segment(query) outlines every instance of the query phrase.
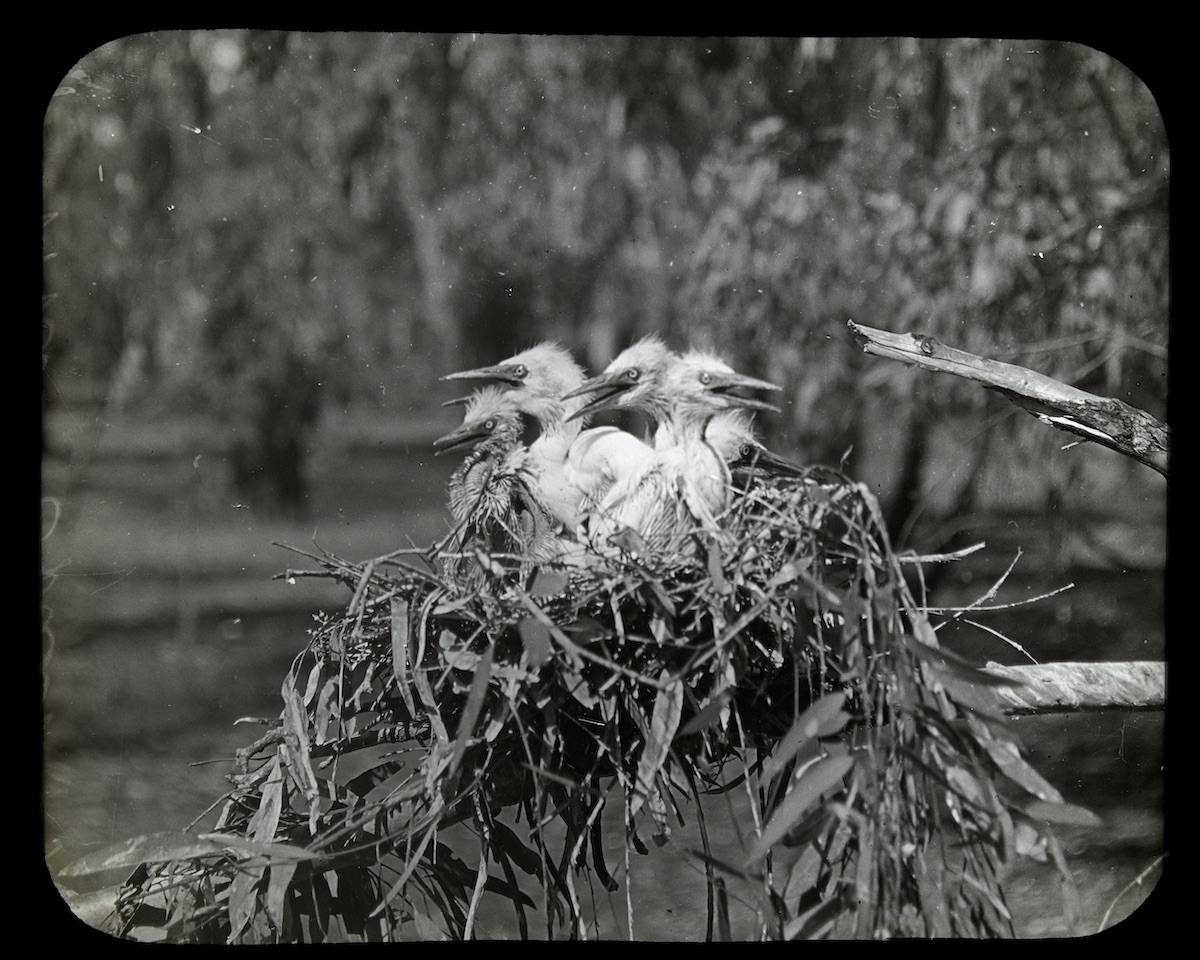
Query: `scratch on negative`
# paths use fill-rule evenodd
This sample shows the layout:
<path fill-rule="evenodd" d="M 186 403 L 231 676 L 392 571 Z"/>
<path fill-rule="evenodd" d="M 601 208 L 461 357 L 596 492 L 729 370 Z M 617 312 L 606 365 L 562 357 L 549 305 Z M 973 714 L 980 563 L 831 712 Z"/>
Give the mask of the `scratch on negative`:
<path fill-rule="evenodd" d="M 127 570 L 125 574 L 108 584 L 101 587 L 89 594 L 89 596 L 94 596 L 100 592 L 113 586 L 121 582 L 138 569 L 134 567 Z"/>

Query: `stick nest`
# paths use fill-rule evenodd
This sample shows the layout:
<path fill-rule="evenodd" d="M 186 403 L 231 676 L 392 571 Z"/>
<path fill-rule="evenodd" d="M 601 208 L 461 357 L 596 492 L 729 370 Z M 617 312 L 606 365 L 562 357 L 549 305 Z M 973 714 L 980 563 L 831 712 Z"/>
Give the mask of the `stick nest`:
<path fill-rule="evenodd" d="M 112 928 L 123 936 L 191 942 L 277 942 L 456 938 L 480 935 L 480 910 L 497 901 L 520 937 L 614 937 L 587 908 L 599 887 L 615 892 L 629 877 L 606 861 L 617 850 L 622 865 L 690 822 L 699 825 L 702 849 L 694 852 L 707 879 L 708 937 L 730 936 L 730 888 L 753 904 L 757 936 L 770 938 L 1012 935 L 1000 878 L 1016 856 L 1062 857 L 1046 822 L 1086 819 L 1022 759 L 1018 744 L 986 694 L 990 676 L 938 649 L 934 630 L 890 545 L 871 493 L 832 470 L 814 469 L 800 479 L 754 483 L 735 497 L 718 534 L 697 534 L 684 555 L 658 556 L 631 537 L 595 568 L 544 566 L 532 572 L 514 556 L 404 550 L 360 565 L 314 553 L 317 569 L 285 574 L 337 578 L 352 595 L 344 611 L 321 617 L 282 685 L 283 710 L 259 741 L 240 751 L 215 830 L 135 841 L 118 862 L 139 864 L 123 888 Z M 718 857 L 702 798 L 731 793 L 744 811 L 719 827 L 738 852 Z M 469 590 L 442 573 L 477 564 Z"/>

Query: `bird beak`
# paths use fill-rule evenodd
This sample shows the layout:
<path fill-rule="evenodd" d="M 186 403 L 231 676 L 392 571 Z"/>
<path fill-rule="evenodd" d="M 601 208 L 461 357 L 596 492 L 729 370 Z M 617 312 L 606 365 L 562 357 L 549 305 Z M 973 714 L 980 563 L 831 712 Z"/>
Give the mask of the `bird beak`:
<path fill-rule="evenodd" d="M 471 398 L 472 397 L 464 396 L 445 401 L 440 405 L 444 407 L 465 406 L 470 402 Z"/>
<path fill-rule="evenodd" d="M 756 390 L 780 390 L 778 386 L 766 381 L 736 373 L 713 373 L 709 382 L 705 388 L 709 394 L 725 400 L 729 405 L 773 412 L 779 412 L 779 408 L 754 398 L 744 397 L 731 391 L 739 389 Z"/>
<path fill-rule="evenodd" d="M 487 433 L 477 424 L 472 423 L 462 425 L 449 433 L 437 439 L 433 443 L 435 450 L 435 456 L 443 454 L 463 446 L 472 445 L 485 437 Z"/>
<path fill-rule="evenodd" d="M 516 387 L 521 385 L 522 379 L 516 375 L 514 365 L 501 363 L 448 374 L 441 377 L 441 381 L 468 380 L 478 380 L 499 381 L 509 386 Z"/>
<path fill-rule="evenodd" d="M 749 457 L 743 458 L 730 465 L 732 471 L 737 474 L 747 476 L 754 474 L 769 476 L 782 476 L 799 477 L 805 475 L 805 468 L 760 446 L 756 446 Z"/>
<path fill-rule="evenodd" d="M 756 442 L 748 455 L 729 462 L 729 466 L 732 484 L 738 489 L 747 490 L 755 479 L 768 480 L 778 480 L 786 478 L 801 479 L 810 474 L 807 469 L 794 462 L 778 456 Z"/>
<path fill-rule="evenodd" d="M 562 396 L 563 401 L 596 393 L 594 398 L 566 418 L 568 421 L 603 410 L 611 408 L 616 405 L 618 397 L 637 384 L 633 381 L 629 381 L 623 378 L 623 370 L 610 373 L 602 373 L 583 382 L 578 388 Z"/>

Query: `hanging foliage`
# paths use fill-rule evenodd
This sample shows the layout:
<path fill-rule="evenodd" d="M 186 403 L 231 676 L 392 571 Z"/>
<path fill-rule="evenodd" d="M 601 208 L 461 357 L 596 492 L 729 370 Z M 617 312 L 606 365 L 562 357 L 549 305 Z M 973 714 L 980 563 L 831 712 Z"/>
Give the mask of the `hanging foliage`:
<path fill-rule="evenodd" d="M 717 533 L 696 534 L 696 549 L 683 556 L 625 550 L 585 568 L 545 566 L 523 580 L 515 557 L 475 553 L 467 558 L 485 571 L 482 588 L 467 593 L 443 579 L 445 545 L 398 552 L 362 564 L 306 553 L 318 568 L 285 575 L 335 577 L 352 594 L 344 612 L 320 618 L 282 685 L 282 711 L 257 742 L 240 751 L 215 829 L 144 838 L 76 863 L 73 874 L 135 867 L 120 894 L 111 929 L 123 937 L 184 942 L 471 939 L 486 898 L 507 903 L 520 938 L 611 938 L 585 906 L 591 884 L 614 890 L 630 879 L 609 861 L 616 848 L 640 854 L 692 819 L 700 826 L 709 896 L 708 938 L 729 937 L 728 891 L 735 882 L 753 895 L 761 938 L 1013 935 L 1001 879 L 1019 856 L 1053 857 L 1071 881 L 1048 823 L 1094 823 L 1028 764 L 987 687 L 1005 683 L 939 649 L 932 622 L 889 542 L 871 493 L 832 470 L 814 468 L 798 479 L 755 482 L 735 497 Z M 737 863 L 712 854 L 704 799 L 733 789 L 751 798 L 753 823 Z M 620 811 L 618 831 L 601 817 L 610 805 Z"/>

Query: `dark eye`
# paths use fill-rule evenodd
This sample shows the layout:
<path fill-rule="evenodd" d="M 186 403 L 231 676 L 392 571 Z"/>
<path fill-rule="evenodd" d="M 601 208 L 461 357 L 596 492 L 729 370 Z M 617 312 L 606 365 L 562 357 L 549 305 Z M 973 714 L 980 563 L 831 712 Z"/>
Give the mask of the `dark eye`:
<path fill-rule="evenodd" d="M 528 373 L 528 369 L 524 364 L 519 364 L 515 367 L 514 374 L 517 378 L 524 379 Z"/>
<path fill-rule="evenodd" d="M 739 457 L 743 459 L 747 459 L 751 456 L 753 449 L 750 444 L 746 443 L 739 448 Z"/>
<path fill-rule="evenodd" d="M 636 368 L 630 368 L 626 373 L 626 378 L 632 381 L 637 381 L 640 376 L 640 369 Z"/>

